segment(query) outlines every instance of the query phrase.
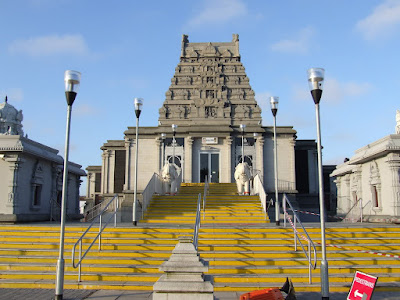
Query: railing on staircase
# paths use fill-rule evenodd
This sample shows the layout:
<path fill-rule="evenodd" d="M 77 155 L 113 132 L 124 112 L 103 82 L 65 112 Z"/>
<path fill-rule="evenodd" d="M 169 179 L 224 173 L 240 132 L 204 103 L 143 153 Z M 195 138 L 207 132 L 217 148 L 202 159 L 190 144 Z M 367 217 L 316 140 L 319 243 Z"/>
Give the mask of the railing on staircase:
<path fill-rule="evenodd" d="M 194 229 L 193 240 L 193 244 L 196 250 L 198 250 L 198 235 L 200 227 L 200 223 L 201 217 L 200 218 L 201 206 L 201 193 L 198 194 L 197 208 L 196 215 L 196 219 Z"/>
<path fill-rule="evenodd" d="M 259 174 L 258 174 L 254 177 L 253 182 L 253 194 L 254 194 L 258 195 L 263 208 L 265 219 L 267 219 L 267 207 L 266 202 L 267 196 L 262 182 Z"/>
<path fill-rule="evenodd" d="M 363 202 L 362 197 L 355 202 L 349 210 L 345 217 L 343 218 L 342 222 L 347 223 L 355 223 L 359 221 L 362 223 L 363 221 L 363 213 L 364 207 L 365 207 L 372 201 L 368 201 L 363 207 Z"/>
<path fill-rule="evenodd" d="M 113 201 L 111 207 L 109 206 L 109 202 L 105 201 L 102 201 L 102 202 L 94 206 L 90 209 L 86 211 L 85 216 L 85 221 L 87 222 L 91 221 L 101 214 L 100 213 L 104 210 L 105 207 L 107 207 L 107 209 L 111 209 L 113 212 L 115 209 L 115 205 L 116 205 Z M 120 201 L 118 204 L 118 207 L 122 206 L 121 205 Z M 113 198 L 114 199 L 115 195 Z"/>
<path fill-rule="evenodd" d="M 349 210 L 342 220 L 342 222 L 349 223 L 355 223 L 359 221 L 360 219 L 361 223 L 363 218 L 362 213 L 363 213 L 362 208 L 362 198 L 360 198 L 356 200 L 354 204 L 352 204 Z M 349 200 L 348 198 L 349 202 L 351 202 L 350 198 Z"/>
<path fill-rule="evenodd" d="M 307 232 L 297 215 L 285 193 L 283 196 L 283 200 L 284 222 L 284 227 L 286 227 L 286 218 L 290 222 L 294 232 L 294 243 L 295 251 L 297 251 L 297 241 L 298 241 L 304 253 L 308 260 L 309 268 L 309 283 L 312 284 L 312 269 L 316 269 L 316 261 L 317 259 L 316 248 L 310 237 Z M 287 205 L 288 205 L 293 214 L 293 222 L 291 219 L 289 214 L 287 210 Z M 302 230 L 305 236 L 297 231 L 297 223 L 300 224 Z M 306 250 L 301 241 L 302 239 L 306 241 L 308 245 L 308 251 Z M 313 251 L 313 260 L 311 257 L 311 251 Z"/>
<path fill-rule="evenodd" d="M 160 176 L 156 173 L 154 173 L 152 177 L 143 191 L 142 196 L 143 194 L 142 207 L 142 220 L 154 193 L 162 194 L 163 192 L 163 183 Z"/>
<path fill-rule="evenodd" d="M 205 220 L 205 214 L 206 200 L 206 196 L 208 193 L 209 188 L 209 184 L 207 176 L 205 176 L 204 190 L 203 199 L 203 220 Z"/>
<path fill-rule="evenodd" d="M 104 206 L 104 207 L 97 217 L 94 218 L 89 226 L 86 230 L 77 241 L 74 245 L 72 249 L 72 262 L 73 268 L 79 267 L 78 280 L 80 283 L 81 279 L 81 270 L 82 262 L 85 257 L 92 247 L 98 239 L 98 250 L 101 251 L 101 235 L 112 219 L 114 218 L 114 227 L 116 227 L 117 221 L 117 214 L 119 206 L 119 198 L 117 194 Z M 88 247 L 82 256 L 82 246 L 83 240 L 85 236 L 90 230 L 96 222 L 99 218 L 99 231 L 97 235 L 96 235 L 91 243 Z M 113 213 L 103 225 L 102 215 L 108 210 L 108 209 L 112 204 L 114 208 Z M 75 264 L 75 256 L 76 248 L 79 244 L 79 261 Z"/>
<path fill-rule="evenodd" d="M 50 221 L 60 221 L 61 219 L 61 205 L 57 200 L 52 198 L 51 200 L 50 198 L 50 209 L 51 207 L 50 216 Z M 66 220 L 71 219 L 71 218 L 67 213 L 66 216 Z M 57 214 L 54 213 L 55 209 L 57 209 Z"/>

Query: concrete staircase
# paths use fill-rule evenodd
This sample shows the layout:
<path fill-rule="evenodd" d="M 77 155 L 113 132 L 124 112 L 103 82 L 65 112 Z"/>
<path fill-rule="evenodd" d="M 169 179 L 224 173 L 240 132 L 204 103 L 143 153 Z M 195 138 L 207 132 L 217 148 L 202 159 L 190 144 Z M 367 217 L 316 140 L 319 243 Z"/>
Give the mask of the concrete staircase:
<path fill-rule="evenodd" d="M 205 218 L 202 217 L 202 224 L 264 224 L 269 221 L 268 217 L 263 213 L 260 201 L 258 196 L 243 196 L 237 195 L 236 185 L 224 183 L 220 184 L 215 184 L 211 183 L 209 186 L 209 192 L 206 198 Z M 198 193 L 204 194 L 204 185 L 200 184 L 187 184 L 183 183 L 178 195 L 172 196 L 154 196 L 144 218 L 140 223 L 161 224 L 181 224 L 194 225 L 195 221 Z"/>
<path fill-rule="evenodd" d="M 256 199 L 250 196 L 241 197 L 234 194 L 234 185 L 225 185 L 211 184 L 206 207 L 206 218 L 200 230 L 199 243 L 199 251 L 202 258 L 209 261 L 210 266 L 209 273 L 214 276 L 215 291 L 246 291 L 282 285 L 288 276 L 293 280 L 296 291 L 320 291 L 319 268 L 313 271 L 313 284 L 308 284 L 308 264 L 302 251 L 294 251 L 292 229 L 277 227 L 266 220 Z M 162 262 L 168 259 L 180 235 L 189 235 L 193 234 L 194 212 L 198 192 L 203 192 L 203 186 L 194 184 L 183 186 L 178 196 L 155 196 L 146 216 L 140 226 L 132 228 L 131 224 L 122 224 L 115 228 L 108 228 L 102 238 L 102 251 L 93 248 L 84 261 L 82 269 L 82 282 L 77 283 L 78 271 L 71 267 L 71 249 L 73 244 L 86 228 L 80 224 L 68 224 L 66 229 L 65 250 L 66 265 L 65 274 L 65 289 L 113 289 L 150 290 L 161 274 L 158 269 Z M 397 284 L 400 280 L 400 259 L 362 252 L 360 250 L 400 255 L 400 228 L 392 226 L 369 227 L 365 224 L 339 226 L 336 224 L 327 224 L 326 243 L 346 248 L 342 249 L 328 245 L 329 278 L 331 291 L 348 291 L 355 271 L 359 270 L 379 277 L 377 290 L 400 290 Z M 0 288 L 54 288 L 59 239 L 59 225 L 0 225 Z M 318 226 L 307 228 L 308 232 L 315 242 L 321 241 Z M 98 234 L 95 229 L 90 234 L 90 238 Z M 92 241 L 88 238 L 84 241 L 86 246 Z"/>

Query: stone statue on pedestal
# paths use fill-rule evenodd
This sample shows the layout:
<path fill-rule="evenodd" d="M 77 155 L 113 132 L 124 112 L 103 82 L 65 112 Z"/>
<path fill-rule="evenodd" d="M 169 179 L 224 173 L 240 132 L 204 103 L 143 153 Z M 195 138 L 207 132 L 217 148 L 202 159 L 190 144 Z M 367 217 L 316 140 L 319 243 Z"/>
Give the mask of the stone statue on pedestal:
<path fill-rule="evenodd" d="M 235 170 L 234 177 L 236 181 L 238 192 L 241 195 L 249 195 L 250 193 L 250 189 L 249 191 L 250 185 L 251 173 L 249 165 L 245 162 L 244 163 L 240 163 L 236 166 Z"/>
<path fill-rule="evenodd" d="M 176 182 L 178 177 L 177 166 L 174 164 L 170 163 L 166 163 L 163 167 L 161 172 L 161 176 L 163 183 L 163 190 L 165 194 L 175 194 L 177 190 L 177 182 Z"/>

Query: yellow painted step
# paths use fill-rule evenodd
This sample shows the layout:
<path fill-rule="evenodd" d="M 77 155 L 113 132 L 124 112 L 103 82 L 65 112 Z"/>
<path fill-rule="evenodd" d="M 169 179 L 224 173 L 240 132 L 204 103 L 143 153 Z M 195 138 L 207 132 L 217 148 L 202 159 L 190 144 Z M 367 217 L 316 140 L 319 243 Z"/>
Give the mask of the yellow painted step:
<path fill-rule="evenodd" d="M 81 282 L 90 281 L 97 281 L 101 282 L 108 281 L 133 282 L 150 282 L 154 283 L 160 278 L 160 273 L 155 276 L 142 276 L 146 274 L 139 276 L 131 275 L 123 274 L 125 275 L 102 274 L 88 274 L 86 273 L 81 275 Z M 19 273 L 15 273 L 11 274 L 0 274 L 0 279 L 27 279 L 36 280 L 39 278 L 42 280 L 46 280 L 50 279 L 53 280 L 57 277 L 55 273 L 50 273 L 46 274 L 42 273 L 31 273 L 27 274 Z M 70 280 L 72 281 L 77 280 L 78 274 L 68 273 L 64 275 L 64 280 Z"/>

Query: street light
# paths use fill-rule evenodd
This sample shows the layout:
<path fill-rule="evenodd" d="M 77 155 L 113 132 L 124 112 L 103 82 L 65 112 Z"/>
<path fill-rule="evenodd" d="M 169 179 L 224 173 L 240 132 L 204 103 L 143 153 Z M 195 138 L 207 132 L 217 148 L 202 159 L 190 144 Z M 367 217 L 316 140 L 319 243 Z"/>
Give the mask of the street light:
<path fill-rule="evenodd" d="M 246 127 L 246 125 L 244 124 L 240 124 L 240 127 L 242 135 L 242 163 L 246 162 L 245 161 L 244 154 L 244 131 Z"/>
<path fill-rule="evenodd" d="M 279 97 L 270 97 L 271 112 L 272 112 L 274 119 L 274 166 L 275 188 L 275 217 L 276 225 L 279 226 L 280 224 L 280 211 L 278 193 L 278 176 L 277 155 L 277 144 L 276 123 L 276 116 L 278 109 Z"/>
<path fill-rule="evenodd" d="M 321 98 L 323 87 L 324 78 L 324 74 L 325 70 L 321 68 L 312 68 L 308 70 L 308 80 L 310 89 L 315 105 L 316 116 L 317 130 L 317 141 L 318 163 L 319 191 L 320 212 L 321 234 L 322 251 L 321 270 L 321 292 L 323 300 L 329 300 L 328 263 L 326 256 L 325 226 L 325 208 L 324 197 L 323 174 L 322 164 L 321 143 L 320 122 L 319 103 Z"/>
<path fill-rule="evenodd" d="M 174 124 L 172 124 L 171 127 L 172 127 L 173 135 L 173 143 L 172 141 L 173 147 L 173 157 L 172 161 L 174 165 L 175 168 L 175 146 L 176 142 L 175 135 L 176 137 L 176 132 L 178 125 Z"/>
<path fill-rule="evenodd" d="M 138 138 L 139 124 L 139 118 L 140 116 L 143 103 L 143 99 L 141 98 L 134 98 L 134 103 L 136 118 L 136 137 L 135 158 L 135 184 L 134 193 L 133 212 L 132 210 L 133 216 L 133 225 L 136 226 L 137 224 L 136 212 L 137 198 L 137 188 L 138 168 L 138 146 L 139 142 Z"/>
<path fill-rule="evenodd" d="M 64 270 L 64 242 L 65 228 L 66 210 L 68 175 L 69 146 L 70 132 L 70 126 L 72 106 L 78 92 L 81 78 L 81 73 L 77 71 L 67 70 L 64 75 L 65 87 L 65 92 L 67 104 L 66 138 L 65 141 L 65 152 L 63 172 L 63 184 L 62 188 L 61 211 L 60 237 L 59 256 L 57 263 L 56 280 L 55 300 L 63 300 Z"/>

